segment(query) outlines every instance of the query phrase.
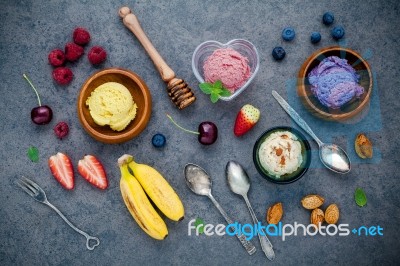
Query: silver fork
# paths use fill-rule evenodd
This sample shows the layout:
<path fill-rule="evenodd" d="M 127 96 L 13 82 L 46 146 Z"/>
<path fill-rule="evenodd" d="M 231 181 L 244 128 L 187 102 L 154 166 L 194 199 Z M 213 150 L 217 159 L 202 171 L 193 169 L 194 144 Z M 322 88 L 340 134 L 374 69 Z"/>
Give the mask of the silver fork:
<path fill-rule="evenodd" d="M 81 230 L 72 224 L 60 211 L 47 200 L 47 197 L 43 189 L 34 182 L 27 178 L 23 176 L 15 182 L 18 186 L 22 188 L 25 192 L 31 196 L 37 201 L 42 203 L 48 206 L 54 210 L 72 229 L 86 237 L 86 246 L 89 250 L 93 250 L 97 246 L 100 244 L 100 240 L 96 237 L 91 236 L 85 232 Z M 90 242 L 93 242 L 93 245 L 90 245 Z"/>

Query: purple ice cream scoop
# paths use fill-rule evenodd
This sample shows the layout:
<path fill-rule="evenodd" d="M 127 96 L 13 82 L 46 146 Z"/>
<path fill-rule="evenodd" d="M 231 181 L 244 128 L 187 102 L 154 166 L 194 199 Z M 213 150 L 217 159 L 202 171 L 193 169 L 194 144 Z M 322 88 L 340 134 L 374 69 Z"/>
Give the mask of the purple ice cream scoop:
<path fill-rule="evenodd" d="M 311 84 L 311 90 L 312 92 L 324 106 L 334 109 L 338 109 L 350 101 L 355 98 L 360 98 L 364 92 L 364 88 L 358 84 L 359 76 L 354 69 L 348 64 L 346 59 L 342 59 L 336 56 L 330 56 L 321 61 L 320 64 L 311 71 L 308 76 L 309 83 Z"/>

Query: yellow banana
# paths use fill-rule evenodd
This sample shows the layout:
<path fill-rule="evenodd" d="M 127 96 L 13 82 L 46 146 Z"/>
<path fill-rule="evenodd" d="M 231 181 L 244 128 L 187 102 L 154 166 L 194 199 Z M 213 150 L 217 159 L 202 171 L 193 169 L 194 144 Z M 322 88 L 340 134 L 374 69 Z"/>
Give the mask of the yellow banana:
<path fill-rule="evenodd" d="M 174 190 L 170 185 L 158 171 L 152 167 L 144 164 L 139 164 L 133 161 L 133 157 L 131 155 L 129 159 L 127 156 L 127 162 L 129 163 L 129 167 L 132 171 L 134 175 L 141 185 L 146 193 L 163 214 L 170 219 L 176 221 L 181 221 L 184 217 L 184 207 L 179 197 Z"/>
<path fill-rule="evenodd" d="M 149 235 L 154 238 L 159 240 L 163 240 L 168 234 L 168 230 L 166 224 L 154 208 L 147 197 L 141 186 L 134 176 L 129 172 L 128 165 L 122 161 L 118 160 L 119 165 L 121 173 L 120 186 L 121 193 L 126 206 L 134 219 L 143 230 Z"/>

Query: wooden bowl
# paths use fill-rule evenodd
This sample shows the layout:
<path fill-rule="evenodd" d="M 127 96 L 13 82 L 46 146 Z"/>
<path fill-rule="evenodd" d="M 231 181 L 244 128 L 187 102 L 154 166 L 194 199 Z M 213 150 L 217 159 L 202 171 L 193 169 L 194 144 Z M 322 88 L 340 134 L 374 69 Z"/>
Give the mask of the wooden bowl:
<path fill-rule="evenodd" d="M 354 117 L 362 111 L 368 105 L 373 85 L 373 81 L 370 66 L 358 53 L 350 49 L 336 46 L 324 48 L 312 54 L 303 64 L 300 69 L 298 76 L 297 91 L 298 95 L 305 106 L 311 113 L 322 119 L 332 121 L 343 121 Z M 360 77 L 359 84 L 363 87 L 365 91 L 361 98 L 353 100 L 343 106 L 339 109 L 331 109 L 323 105 L 319 102 L 318 98 L 314 96 L 311 90 L 311 86 L 308 80 L 308 74 L 325 58 L 331 56 L 337 56 L 343 59 L 347 59 L 349 64 L 356 70 L 356 72 Z"/>
<path fill-rule="evenodd" d="M 114 144 L 128 141 L 141 133 L 145 128 L 150 118 L 152 104 L 151 99 L 151 95 L 147 86 L 143 80 L 138 75 L 131 71 L 125 69 L 113 68 L 102 70 L 94 74 L 86 80 L 82 87 L 78 98 L 77 109 L 80 122 L 87 133 L 97 140 L 106 143 Z M 96 88 L 107 82 L 116 82 L 125 86 L 130 92 L 134 101 L 138 106 L 136 116 L 124 130 L 120 131 L 113 131 L 108 125 L 104 126 L 100 126 L 96 124 L 90 114 L 89 108 L 86 105 L 86 100 Z"/>

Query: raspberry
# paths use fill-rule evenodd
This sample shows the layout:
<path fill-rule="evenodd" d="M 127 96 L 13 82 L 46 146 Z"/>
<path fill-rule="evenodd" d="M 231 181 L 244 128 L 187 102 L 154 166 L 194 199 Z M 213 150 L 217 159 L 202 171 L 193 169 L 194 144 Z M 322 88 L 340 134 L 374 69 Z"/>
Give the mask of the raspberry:
<path fill-rule="evenodd" d="M 72 80 L 73 78 L 73 74 L 71 70 L 69 68 L 65 67 L 58 67 L 53 70 L 52 75 L 54 79 L 57 83 L 61 85 L 65 85 L 69 84 Z"/>
<path fill-rule="evenodd" d="M 69 127 L 67 123 L 65 122 L 61 122 L 57 123 L 53 130 L 54 130 L 54 132 L 59 139 L 61 139 L 68 135 L 69 131 Z"/>
<path fill-rule="evenodd" d="M 73 39 L 76 44 L 84 46 L 85 45 L 90 42 L 90 35 L 88 31 L 85 28 L 79 27 L 75 29 L 73 33 Z"/>
<path fill-rule="evenodd" d="M 91 64 L 96 65 L 101 63 L 106 60 L 107 54 L 105 50 L 100 46 L 93 46 L 89 52 L 88 57 L 88 58 Z"/>
<path fill-rule="evenodd" d="M 64 64 L 65 60 L 65 56 L 64 52 L 60 49 L 54 49 L 49 53 L 48 58 L 49 62 L 51 65 L 56 67 L 61 66 Z"/>
<path fill-rule="evenodd" d="M 80 46 L 74 43 L 67 43 L 65 47 L 65 56 L 68 61 L 72 62 L 77 60 L 83 55 L 84 51 L 84 49 Z"/>

